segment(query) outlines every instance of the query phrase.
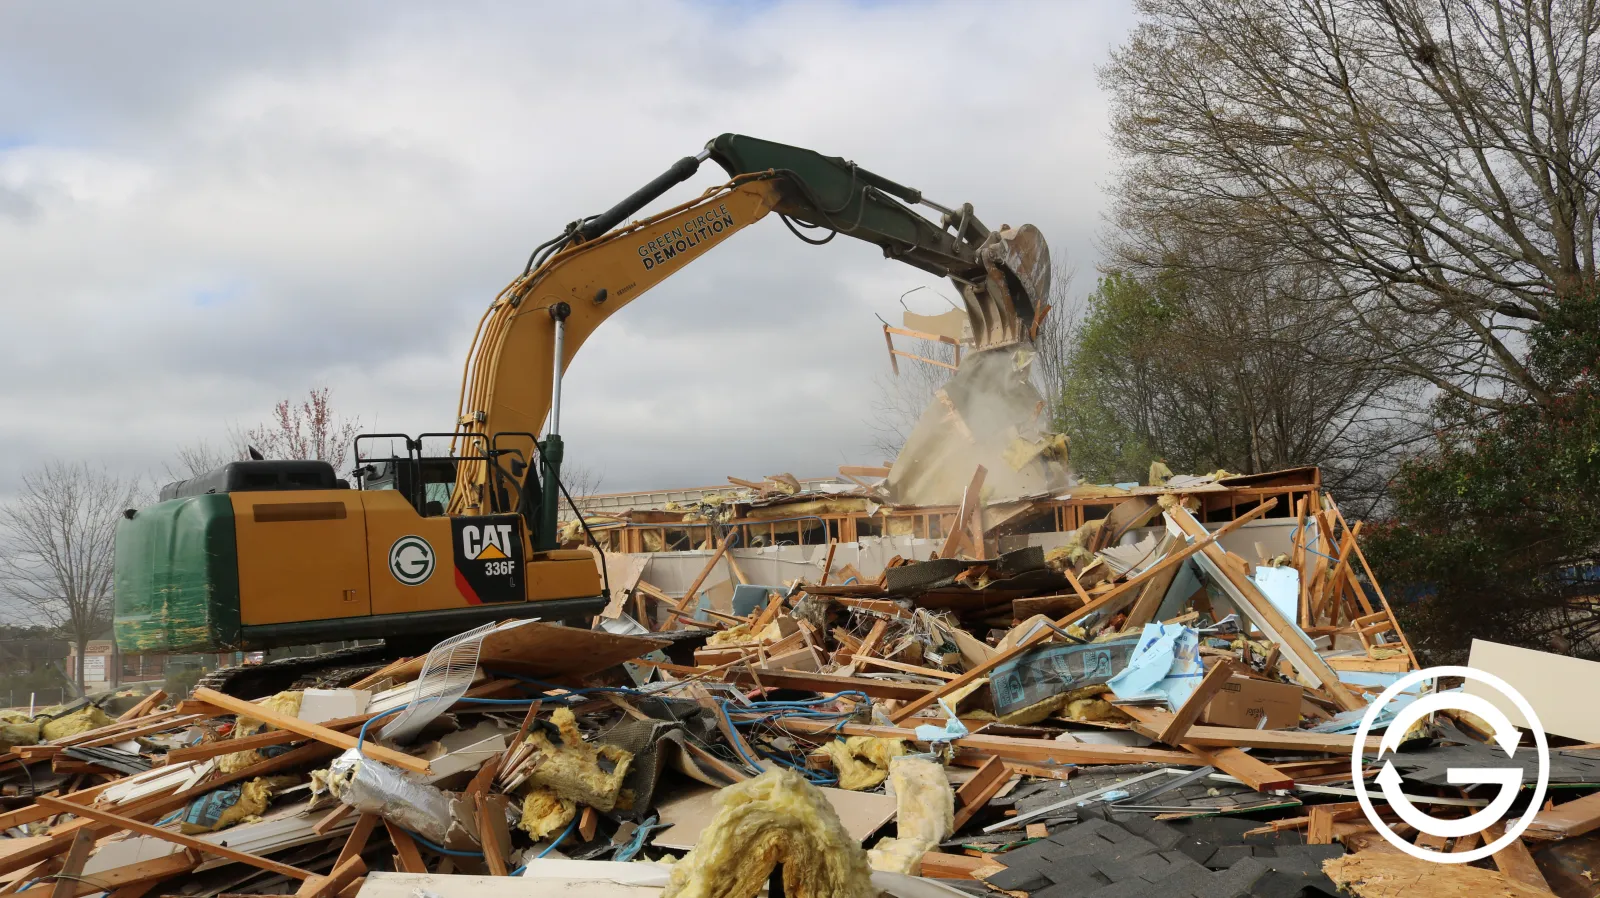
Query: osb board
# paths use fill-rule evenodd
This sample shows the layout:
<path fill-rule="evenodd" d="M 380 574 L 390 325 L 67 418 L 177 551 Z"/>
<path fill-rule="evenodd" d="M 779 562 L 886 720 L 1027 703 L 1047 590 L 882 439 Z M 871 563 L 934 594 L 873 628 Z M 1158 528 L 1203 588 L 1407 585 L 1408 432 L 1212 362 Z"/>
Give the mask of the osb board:
<path fill-rule="evenodd" d="M 523 622 L 497 631 L 484 638 L 478 664 L 486 669 L 499 670 L 546 679 L 559 676 L 574 677 L 595 673 L 670 644 L 666 641 L 641 637 L 615 635 L 601 631 L 585 630 L 540 622 Z"/>
<path fill-rule="evenodd" d="M 663 824 L 674 824 L 656 836 L 651 842 L 653 846 L 685 850 L 691 849 L 715 814 L 713 799 L 719 790 L 710 788 L 696 788 L 678 793 L 665 801 L 658 800 L 656 809 Z M 847 832 L 857 840 L 865 839 L 896 816 L 897 802 L 893 797 L 874 793 L 855 792 L 823 787 L 821 791 L 839 816 Z"/>
<path fill-rule="evenodd" d="M 479 659 L 480 667 L 549 680 L 578 677 L 597 672 L 670 644 L 665 641 L 641 637 L 615 635 L 601 631 L 586 630 L 535 621 L 512 621 L 484 638 Z M 420 674 L 426 658 L 421 655 L 393 674 L 398 679 L 414 679 Z"/>
<path fill-rule="evenodd" d="M 1600 681 L 1600 663 L 1475 639 L 1469 657 L 1468 666 L 1500 677 L 1527 700 L 1546 732 L 1589 742 L 1600 742 L 1600 702 L 1573 700 L 1574 691 Z M 1468 679 L 1464 692 L 1482 697 L 1504 713 L 1514 725 L 1529 726 L 1523 714 L 1497 691 L 1478 681 Z"/>
<path fill-rule="evenodd" d="M 1401 895 L 1416 898 L 1549 898 L 1550 892 L 1519 883 L 1500 873 L 1464 865 L 1447 865 L 1412 857 L 1397 851 L 1369 849 L 1323 862 L 1324 872 L 1343 889 L 1361 898 L 1394 898 Z"/>

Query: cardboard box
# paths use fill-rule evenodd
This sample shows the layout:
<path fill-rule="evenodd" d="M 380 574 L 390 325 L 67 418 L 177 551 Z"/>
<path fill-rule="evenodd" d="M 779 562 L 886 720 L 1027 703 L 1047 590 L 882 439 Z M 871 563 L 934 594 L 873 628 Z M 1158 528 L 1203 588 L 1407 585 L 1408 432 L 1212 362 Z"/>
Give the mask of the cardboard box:
<path fill-rule="evenodd" d="M 1254 729 L 1278 729 L 1295 727 L 1299 724 L 1302 692 L 1298 685 L 1273 682 L 1234 675 L 1211 700 L 1200 717 L 1203 724 Z M 1260 724 L 1264 716 L 1266 720 L 1265 727 Z"/>

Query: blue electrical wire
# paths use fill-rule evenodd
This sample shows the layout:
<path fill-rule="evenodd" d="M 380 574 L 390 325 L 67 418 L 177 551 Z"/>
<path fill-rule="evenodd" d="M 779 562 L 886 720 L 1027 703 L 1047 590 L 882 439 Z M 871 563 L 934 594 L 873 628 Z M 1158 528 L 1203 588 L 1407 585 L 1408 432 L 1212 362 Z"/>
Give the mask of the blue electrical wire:
<path fill-rule="evenodd" d="M 463 851 L 448 849 L 433 843 L 419 834 L 409 830 L 405 830 L 413 839 L 429 850 L 442 855 L 478 858 L 485 857 L 482 851 Z"/>
<path fill-rule="evenodd" d="M 577 827 L 580 817 L 575 814 L 574 818 L 564 831 L 548 846 L 535 856 L 535 859 L 542 859 L 563 842 L 573 831 Z"/>

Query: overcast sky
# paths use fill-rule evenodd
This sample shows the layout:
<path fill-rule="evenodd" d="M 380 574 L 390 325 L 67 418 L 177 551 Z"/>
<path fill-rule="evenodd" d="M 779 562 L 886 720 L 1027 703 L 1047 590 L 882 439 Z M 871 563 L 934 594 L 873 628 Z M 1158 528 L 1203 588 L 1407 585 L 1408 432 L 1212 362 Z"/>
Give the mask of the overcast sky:
<path fill-rule="evenodd" d="M 690 2 L 584 3 L 33 3 L 0 5 L 0 496 L 13 490 L 20 472 L 53 456 L 102 462 L 121 472 L 158 472 L 177 447 L 261 421 L 277 399 L 328 385 L 339 409 L 382 431 L 449 430 L 470 335 L 483 309 L 537 245 L 576 217 L 601 211 L 719 133 L 736 131 L 844 156 L 947 205 L 970 201 L 987 224 L 1034 222 L 1078 272 L 1078 292 L 1092 285 L 1097 232 L 1112 171 L 1106 104 L 1093 72 L 1132 24 L 1123 2 L 955 3 Z M 871 401 L 889 367 L 875 314 L 895 321 L 902 293 L 925 284 L 953 298 L 950 286 L 846 238 L 818 248 L 799 243 L 773 217 L 742 233 L 607 321 L 570 368 L 562 415 L 569 459 L 602 473 L 604 491 L 719 483 L 727 476 L 823 475 L 842 463 L 873 463 Z M 723 179 L 711 163 L 660 204 L 678 202 Z M 911 297 L 924 312 L 943 308 L 923 290 Z"/>

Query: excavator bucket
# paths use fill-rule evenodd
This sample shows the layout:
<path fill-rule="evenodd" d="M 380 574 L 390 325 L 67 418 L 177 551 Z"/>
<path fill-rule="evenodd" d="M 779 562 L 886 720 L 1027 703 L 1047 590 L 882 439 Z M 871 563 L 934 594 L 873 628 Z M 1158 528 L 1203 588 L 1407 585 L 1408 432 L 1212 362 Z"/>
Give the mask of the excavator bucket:
<path fill-rule="evenodd" d="M 1065 438 L 1050 431 L 1043 413 L 1047 405 L 1032 379 L 1033 339 L 1047 309 L 1051 272 L 1048 248 L 1038 228 L 1030 224 L 990 232 L 977 250 L 986 276 L 981 282 L 960 284 L 975 348 L 922 414 L 890 471 L 885 487 L 895 503 L 926 506 L 959 504 L 978 467 L 986 469 L 981 494 L 985 504 L 1060 490 L 1071 484 Z"/>
<path fill-rule="evenodd" d="M 961 295 L 967 307 L 967 317 L 972 321 L 972 336 L 978 350 L 991 349 L 1010 344 L 1033 342 L 1034 327 L 1043 317 L 1050 291 L 1050 250 L 1038 228 L 1026 223 L 1020 227 L 991 231 L 978 248 L 978 258 L 983 264 L 984 278 L 980 283 L 961 284 Z"/>

